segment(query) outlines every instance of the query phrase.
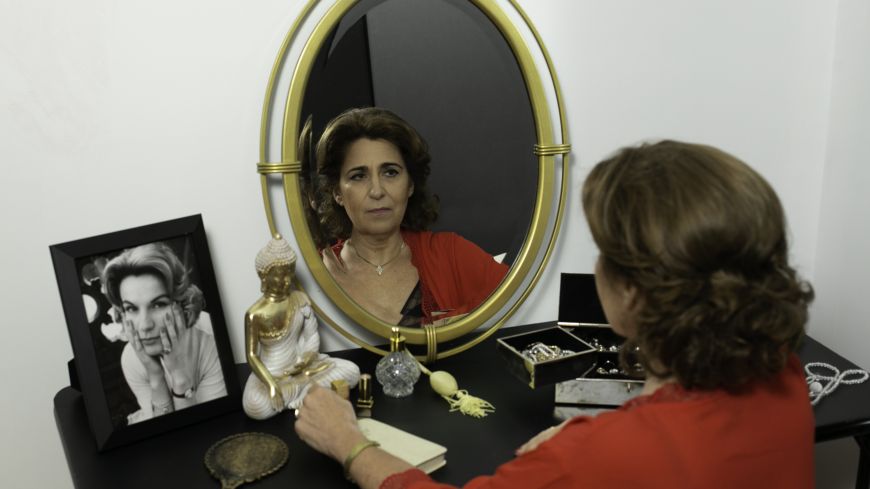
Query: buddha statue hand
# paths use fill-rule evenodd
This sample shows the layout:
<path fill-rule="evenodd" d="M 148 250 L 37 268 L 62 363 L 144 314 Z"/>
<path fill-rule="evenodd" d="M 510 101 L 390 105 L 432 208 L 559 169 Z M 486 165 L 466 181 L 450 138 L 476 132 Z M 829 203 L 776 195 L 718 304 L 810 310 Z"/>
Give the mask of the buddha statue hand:
<path fill-rule="evenodd" d="M 316 351 L 309 351 L 302 354 L 294 365 L 287 370 L 283 372 L 282 378 L 299 375 L 305 371 L 320 354 Z"/>
<path fill-rule="evenodd" d="M 276 412 L 282 411 L 285 407 L 285 401 L 280 388 L 277 383 L 273 378 L 269 385 L 269 395 L 272 409 Z"/>

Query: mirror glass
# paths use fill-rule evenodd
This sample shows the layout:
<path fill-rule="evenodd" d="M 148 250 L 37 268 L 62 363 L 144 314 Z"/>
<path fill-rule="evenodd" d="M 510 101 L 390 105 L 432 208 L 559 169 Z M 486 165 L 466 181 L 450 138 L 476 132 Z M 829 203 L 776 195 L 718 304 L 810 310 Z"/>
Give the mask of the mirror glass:
<path fill-rule="evenodd" d="M 345 14 L 321 48 L 308 79 L 302 105 L 300 127 L 310 118 L 314 143 L 330 120 L 348 108 L 375 106 L 386 108 L 403 118 L 428 142 L 431 159 L 428 187 L 439 199 L 439 217 L 430 230 L 455 232 L 511 266 L 528 233 L 538 187 L 538 158 L 533 152 L 536 134 L 532 108 L 522 72 L 507 41 L 487 16 L 470 2 L 463 0 L 383 0 L 359 2 Z M 313 154 L 302 155 L 302 187 L 309 186 L 315 174 Z M 313 211 L 306 218 L 313 237 L 324 234 Z"/>

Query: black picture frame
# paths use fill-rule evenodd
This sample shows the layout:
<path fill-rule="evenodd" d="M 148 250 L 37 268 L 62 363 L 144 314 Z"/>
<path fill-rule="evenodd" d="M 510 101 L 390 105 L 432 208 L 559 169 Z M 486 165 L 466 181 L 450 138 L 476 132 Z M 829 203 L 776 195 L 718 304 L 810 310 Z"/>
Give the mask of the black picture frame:
<path fill-rule="evenodd" d="M 100 451 L 127 444 L 241 408 L 241 391 L 201 214 L 189 216 L 49 246 L 74 357 L 72 377 L 77 377 L 91 428 Z M 216 363 L 211 356 L 209 379 L 218 380 L 216 364 L 219 363 L 226 394 L 222 396 L 144 420 L 130 422 L 128 416 L 141 408 L 122 369 L 121 352 L 128 347 L 126 340 L 112 336 L 105 331 L 118 331 L 109 301 L 94 281 L 101 280 L 101 265 L 124 250 L 158 242 L 172 249 L 183 263 L 193 283 L 201 289 L 205 304 L 195 323 L 197 329 L 207 331 L 206 320 L 210 319 L 211 330 L 218 359 Z M 208 334 L 196 333 L 208 347 L 202 347 L 213 353 Z M 220 395 L 220 388 L 211 387 L 212 395 Z M 128 354 L 128 358 L 137 358 L 132 350 Z"/>

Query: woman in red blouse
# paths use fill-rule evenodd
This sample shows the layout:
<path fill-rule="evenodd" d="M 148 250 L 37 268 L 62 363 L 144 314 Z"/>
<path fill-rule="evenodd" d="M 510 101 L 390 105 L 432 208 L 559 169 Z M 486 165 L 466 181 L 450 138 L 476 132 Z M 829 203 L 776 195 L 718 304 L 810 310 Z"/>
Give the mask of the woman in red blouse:
<path fill-rule="evenodd" d="M 518 449 L 516 458 L 500 467 L 495 474 L 472 479 L 466 488 L 799 488 L 813 488 L 813 418 L 802 370 L 794 352 L 803 335 L 812 290 L 789 265 L 785 218 L 777 195 L 761 176 L 735 157 L 708 146 L 665 141 L 624 149 L 595 166 L 583 186 L 583 207 L 592 235 L 600 251 L 595 270 L 599 297 L 612 329 L 626 338 L 623 362 L 641 362 L 648 376 L 642 394 L 615 411 L 593 417 L 578 417 L 543 432 Z M 295 426 L 298 435 L 314 448 L 344 463 L 351 477 L 363 488 L 427 489 L 447 487 L 368 443 L 357 428 L 352 406 L 325 389 L 315 389 L 307 395 Z"/>
<path fill-rule="evenodd" d="M 328 123 L 316 146 L 317 186 L 310 181 L 302 185 L 307 198 L 317 209 L 312 218 L 324 266 L 346 294 L 370 314 L 385 322 L 409 327 L 445 323 L 478 308 L 500 284 L 509 268 L 472 242 L 454 233 L 428 231 L 438 216 L 438 201 L 427 188 L 431 159 L 427 143 L 413 127 L 391 111 L 377 107 L 348 109 Z M 312 140 L 303 134 L 300 155 L 310 155 Z M 303 133 L 311 131 L 309 123 Z"/>

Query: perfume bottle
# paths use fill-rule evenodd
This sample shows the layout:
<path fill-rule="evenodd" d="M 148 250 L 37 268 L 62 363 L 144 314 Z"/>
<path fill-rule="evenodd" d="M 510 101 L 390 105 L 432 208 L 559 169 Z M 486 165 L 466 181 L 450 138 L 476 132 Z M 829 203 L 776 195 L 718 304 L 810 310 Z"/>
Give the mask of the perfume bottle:
<path fill-rule="evenodd" d="M 393 327 L 390 342 L 390 353 L 383 357 L 377 364 L 375 372 L 377 381 L 382 385 L 385 395 L 396 398 L 406 397 L 413 393 L 414 385 L 420 377 L 420 370 L 416 361 L 405 347 L 405 339 L 401 334 L 398 327 Z"/>

